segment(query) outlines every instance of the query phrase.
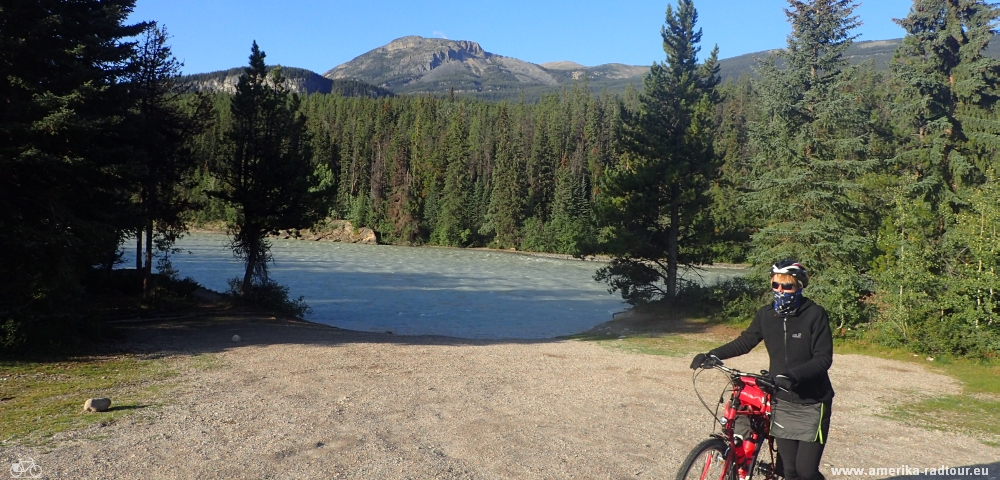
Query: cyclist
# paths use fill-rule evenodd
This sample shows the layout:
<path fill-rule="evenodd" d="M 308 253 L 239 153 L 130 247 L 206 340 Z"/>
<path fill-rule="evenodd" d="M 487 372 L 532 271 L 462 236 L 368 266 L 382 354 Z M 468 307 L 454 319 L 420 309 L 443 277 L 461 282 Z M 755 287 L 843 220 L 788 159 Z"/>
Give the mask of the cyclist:
<path fill-rule="evenodd" d="M 831 404 L 834 393 L 828 374 L 833 358 L 832 335 L 826 310 L 801 294 L 808 285 L 808 273 L 800 263 L 792 260 L 783 260 L 773 265 L 770 274 L 774 302 L 760 309 L 747 329 L 731 342 L 696 356 L 690 368 L 711 367 L 721 360 L 748 353 L 763 340 L 770 358 L 769 373 L 774 384 L 781 388 L 773 395 L 771 435 L 775 438 L 784 468 L 784 477 L 789 480 L 821 480 L 826 479 L 818 470 L 828 436 Z"/>

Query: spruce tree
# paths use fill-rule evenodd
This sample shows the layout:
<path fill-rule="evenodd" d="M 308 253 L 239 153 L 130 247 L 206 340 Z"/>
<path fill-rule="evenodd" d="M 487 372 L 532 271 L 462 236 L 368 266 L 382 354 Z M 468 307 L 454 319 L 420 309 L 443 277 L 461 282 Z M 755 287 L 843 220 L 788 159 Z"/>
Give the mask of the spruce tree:
<path fill-rule="evenodd" d="M 1000 145 L 1000 123 L 996 115 L 1000 78 L 1000 62 L 983 55 L 1000 14 L 997 5 L 971 0 L 915 0 L 908 17 L 896 21 L 908 32 L 890 65 L 900 93 L 896 98 L 896 126 L 902 140 L 894 165 L 900 180 L 893 192 L 894 216 L 883 231 L 880 285 L 882 332 L 924 351 L 985 354 L 997 351 L 999 332 L 994 319 L 998 311 L 994 294 L 1000 287 L 994 274 L 996 158 Z"/>
<path fill-rule="evenodd" d="M 551 218 L 546 227 L 547 234 L 552 244 L 551 248 L 553 252 L 574 255 L 582 253 L 592 242 L 591 208 L 587 200 L 587 192 L 586 179 L 576 176 L 567 165 L 557 171 Z"/>
<path fill-rule="evenodd" d="M 158 251 L 168 250 L 173 241 L 185 228 L 181 214 L 194 207 L 180 192 L 197 162 L 190 139 L 206 128 L 212 108 L 207 98 L 201 95 L 187 96 L 189 106 L 182 104 L 181 89 L 177 82 L 180 64 L 171 54 L 165 29 L 152 24 L 145 31 L 139 42 L 134 62 L 137 68 L 129 83 L 137 103 L 127 123 L 136 141 L 134 164 L 138 174 L 138 215 L 143 223 L 137 234 L 137 244 L 145 236 L 145 247 L 137 252 L 137 265 L 144 256 L 145 263 L 142 269 L 142 288 L 144 298 L 150 294 L 154 239 L 156 235 Z"/>
<path fill-rule="evenodd" d="M 447 246 L 462 246 L 468 244 L 471 234 L 468 211 L 471 183 L 468 171 L 468 151 L 464 126 L 464 112 L 460 110 L 453 115 L 444 144 L 446 150 L 446 165 L 445 180 L 436 225 L 431 239 L 434 243 Z"/>
<path fill-rule="evenodd" d="M 499 109 L 496 131 L 496 158 L 492 176 L 492 187 L 485 228 L 487 234 L 493 233 L 492 244 L 498 248 L 511 248 L 518 245 L 520 227 L 524 217 L 525 199 L 524 162 L 519 154 L 508 107 L 505 102 Z"/>
<path fill-rule="evenodd" d="M 644 91 L 639 98 L 639 109 L 634 114 L 624 107 L 622 146 L 624 151 L 617 165 L 606 174 L 601 191 L 601 211 L 604 246 L 613 257 L 611 264 L 599 270 L 596 279 L 608 282 L 612 290 L 621 290 L 624 298 L 631 302 L 640 302 L 662 297 L 673 299 L 677 294 L 679 266 L 710 261 L 704 246 L 711 230 L 704 222 L 708 188 L 718 166 L 712 144 L 716 97 L 715 88 L 718 83 L 717 47 L 701 65 L 697 56 L 700 50 L 701 30 L 695 30 L 697 13 L 691 0 L 680 0 L 677 9 L 667 6 L 666 23 L 661 30 L 666 61 L 654 63 L 644 80 Z"/>
<path fill-rule="evenodd" d="M 759 64 L 756 91 L 760 101 L 758 119 L 750 124 L 750 141 L 754 154 L 750 161 L 751 189 L 744 199 L 762 224 L 753 236 L 750 260 L 762 270 L 781 258 L 795 258 L 807 266 L 814 278 L 810 285 L 811 296 L 821 302 L 840 327 L 855 324 L 863 318 L 861 298 L 871 289 L 867 272 L 874 250 L 874 237 L 867 229 L 861 179 L 876 168 L 878 162 L 868 157 L 873 134 L 868 121 L 869 114 L 849 91 L 850 72 L 844 55 L 855 37 L 851 32 L 859 23 L 853 12 L 856 6 L 851 0 L 791 1 L 786 12 L 792 27 L 786 50 L 777 55 L 785 61 L 785 68 L 779 69 L 773 57 Z"/>
<path fill-rule="evenodd" d="M 236 220 L 229 226 L 232 250 L 245 264 L 245 272 L 240 287 L 241 295 L 247 296 L 252 287 L 268 281 L 267 264 L 271 259 L 268 235 L 284 230 L 309 227 L 326 213 L 322 199 L 325 193 L 316 190 L 317 184 L 306 143 L 304 118 L 299 112 L 299 98 L 287 90 L 279 67 L 269 71 L 264 62 L 265 56 L 254 41 L 249 65 L 241 75 L 230 105 L 233 122 L 226 134 L 227 149 L 214 166 L 214 173 L 221 180 L 223 188 L 214 194 L 236 207 Z"/>
<path fill-rule="evenodd" d="M 126 80 L 133 72 L 134 39 L 147 25 L 125 23 L 134 6 L 134 0 L 83 0 L 72 2 L 26 0 L 3 3 L 0 13 L 0 137 L 0 261 L 0 349 L 37 348 L 44 342 L 33 342 L 31 336 L 63 330 L 54 320 L 79 318 L 79 311 L 65 317 L 57 314 L 74 310 L 82 282 L 93 265 L 114 266 L 119 241 L 136 225 L 128 195 L 134 186 L 127 146 L 131 141 L 122 122 L 134 105 Z"/>

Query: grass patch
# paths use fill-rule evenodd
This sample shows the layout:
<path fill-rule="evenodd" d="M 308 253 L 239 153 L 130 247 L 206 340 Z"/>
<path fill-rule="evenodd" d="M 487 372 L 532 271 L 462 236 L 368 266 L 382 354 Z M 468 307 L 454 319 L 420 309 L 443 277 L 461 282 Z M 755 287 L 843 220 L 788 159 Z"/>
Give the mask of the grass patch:
<path fill-rule="evenodd" d="M 615 335 L 598 335 L 582 334 L 569 337 L 569 338 L 581 341 L 593 342 L 606 348 L 632 354 L 639 354 L 658 355 L 672 357 L 679 357 L 708 350 L 717 346 L 719 342 L 714 342 L 696 339 L 680 334 L 640 334 L 621 338 Z"/>
<path fill-rule="evenodd" d="M 904 421 L 910 424 L 947 431 L 961 431 L 975 433 L 984 435 L 988 438 L 992 437 L 992 442 L 1000 441 L 1000 424 L 997 420 L 997 412 L 1000 412 L 1000 401 L 996 399 L 986 399 L 965 395 L 950 395 L 943 397 L 930 399 L 897 407 L 892 411 L 891 416 Z"/>
<path fill-rule="evenodd" d="M 926 355 L 919 355 L 903 350 L 840 339 L 835 339 L 835 352 L 839 354 L 858 354 L 906 362 L 916 364 L 935 372 L 950 376 L 962 382 L 964 394 L 977 394 L 1000 395 L 1000 363 L 994 362 L 987 362 L 971 359 L 943 356 L 933 357 L 933 361 L 928 361 Z"/>
<path fill-rule="evenodd" d="M 147 408 L 158 406 L 158 399 L 175 384 L 182 362 L 186 368 L 207 369 L 215 365 L 211 355 L 202 355 L 191 361 L 164 359 L 145 359 L 127 355 L 122 356 L 75 359 L 53 362 L 0 362 L 0 440 L 0 444 L 14 442 L 24 445 L 42 445 L 55 433 L 97 425 L 109 425 L 126 416 Z M 86 399 L 104 397 L 112 399 L 112 408 L 108 412 L 90 413 L 81 410 Z"/>
<path fill-rule="evenodd" d="M 1000 363 L 944 356 L 933 357 L 933 361 L 928 361 L 926 355 L 918 355 L 907 351 L 847 340 L 837 339 L 835 343 L 835 352 L 842 354 L 859 354 L 900 361 L 919 365 L 932 372 L 947 375 L 961 382 L 963 388 L 961 394 L 928 399 L 900 404 L 891 409 L 886 416 L 912 425 L 932 429 L 953 432 L 959 431 L 979 436 L 983 443 L 992 446 L 1000 446 L 1000 423 L 997 416 L 1000 411 Z"/>

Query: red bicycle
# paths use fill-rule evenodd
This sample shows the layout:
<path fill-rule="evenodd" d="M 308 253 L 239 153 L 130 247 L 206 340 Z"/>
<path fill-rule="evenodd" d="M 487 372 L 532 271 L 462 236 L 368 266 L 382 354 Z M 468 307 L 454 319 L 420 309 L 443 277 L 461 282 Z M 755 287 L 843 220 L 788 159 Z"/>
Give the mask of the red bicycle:
<path fill-rule="evenodd" d="M 723 366 L 721 361 L 711 367 L 700 368 L 694 373 L 695 391 L 703 405 L 713 414 L 715 425 L 721 425 L 721 432 L 716 434 L 714 426 L 711 436 L 697 445 L 685 459 L 677 476 L 677 480 L 749 480 L 757 473 L 767 480 L 775 479 L 782 475 L 781 461 L 770 433 L 771 396 L 776 387 L 763 369 L 760 375 L 741 371 Z M 708 368 L 714 368 L 727 374 L 730 382 L 728 402 L 723 391 L 714 411 L 706 403 L 697 389 L 697 376 Z M 724 403 L 723 414 L 718 415 L 718 407 Z"/>

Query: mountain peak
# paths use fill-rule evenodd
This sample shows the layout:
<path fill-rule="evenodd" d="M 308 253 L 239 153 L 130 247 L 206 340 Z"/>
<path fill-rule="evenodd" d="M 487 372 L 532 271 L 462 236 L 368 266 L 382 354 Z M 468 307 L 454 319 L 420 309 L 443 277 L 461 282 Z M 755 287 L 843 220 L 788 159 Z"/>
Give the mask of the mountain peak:
<path fill-rule="evenodd" d="M 578 63 L 570 61 L 554 61 L 540 64 L 542 67 L 553 70 L 582 70 L 588 68 L 588 67 Z"/>
<path fill-rule="evenodd" d="M 432 92 L 453 88 L 458 92 L 469 91 L 479 92 L 510 88 L 515 85 L 525 84 L 538 85 L 555 85 L 559 82 L 542 68 L 534 64 L 486 52 L 477 42 L 415 36 L 398 38 L 383 46 L 372 50 L 326 72 L 323 76 L 333 79 L 354 79 L 368 81 L 389 89 L 400 89 L 409 93 Z"/>
<path fill-rule="evenodd" d="M 403 50 L 447 47 L 453 50 L 460 51 L 472 56 L 481 56 L 488 55 L 477 42 L 461 40 L 453 40 L 442 38 L 429 38 L 412 35 L 395 39 L 388 44 L 375 50 L 381 50 L 385 52 L 393 52 Z"/>

